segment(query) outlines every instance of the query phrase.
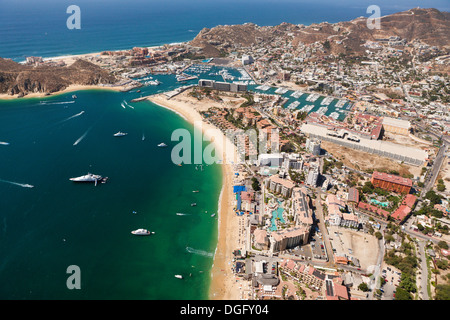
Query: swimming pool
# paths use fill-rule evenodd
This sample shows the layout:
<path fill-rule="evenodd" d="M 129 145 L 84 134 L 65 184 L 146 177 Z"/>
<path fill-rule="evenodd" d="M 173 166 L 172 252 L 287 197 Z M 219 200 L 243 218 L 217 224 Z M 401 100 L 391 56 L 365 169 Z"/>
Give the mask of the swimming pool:
<path fill-rule="evenodd" d="M 270 228 L 268 229 L 271 231 L 275 231 L 277 230 L 276 223 L 276 219 L 279 218 L 280 220 L 280 222 L 285 223 L 285 221 L 283 217 L 283 213 L 284 209 L 282 207 L 278 206 L 277 210 L 272 211 L 272 218 L 271 220 L 272 224 Z"/>
<path fill-rule="evenodd" d="M 389 202 L 381 202 L 375 199 L 372 199 L 370 200 L 373 204 L 380 205 L 383 207 L 387 207 L 389 206 Z"/>

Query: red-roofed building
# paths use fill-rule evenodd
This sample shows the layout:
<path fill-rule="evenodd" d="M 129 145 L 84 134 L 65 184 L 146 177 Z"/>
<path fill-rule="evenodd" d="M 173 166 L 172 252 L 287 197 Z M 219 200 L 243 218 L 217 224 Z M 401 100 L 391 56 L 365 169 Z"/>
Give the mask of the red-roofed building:
<path fill-rule="evenodd" d="M 397 221 L 401 222 L 402 221 L 408 216 L 411 211 L 411 208 L 405 205 L 401 205 L 391 216 L 393 218 Z"/>
<path fill-rule="evenodd" d="M 347 265 L 349 261 L 346 257 L 338 256 L 335 255 L 334 258 L 334 262 L 337 264 L 342 264 Z"/>
<path fill-rule="evenodd" d="M 405 205 L 412 209 L 415 203 L 416 203 L 417 197 L 415 195 L 411 194 L 407 194 L 403 200 L 402 203 L 402 205 Z"/>
<path fill-rule="evenodd" d="M 325 291 L 327 300 L 349 300 L 350 298 L 349 296 L 347 287 L 339 283 L 343 280 L 336 279 L 330 280 L 332 279 L 326 279 L 325 284 Z"/>
<path fill-rule="evenodd" d="M 374 171 L 372 175 L 371 181 L 374 186 L 382 189 L 395 192 L 408 194 L 412 187 L 412 179 L 405 178 L 395 175 Z"/>
<path fill-rule="evenodd" d="M 351 202 L 358 203 L 359 201 L 359 191 L 355 188 L 353 187 L 349 189 L 348 196 L 348 201 Z"/>
<path fill-rule="evenodd" d="M 363 210 L 370 212 L 382 217 L 386 218 L 388 217 L 390 213 L 387 211 L 370 204 L 362 202 L 359 202 L 357 208 Z"/>

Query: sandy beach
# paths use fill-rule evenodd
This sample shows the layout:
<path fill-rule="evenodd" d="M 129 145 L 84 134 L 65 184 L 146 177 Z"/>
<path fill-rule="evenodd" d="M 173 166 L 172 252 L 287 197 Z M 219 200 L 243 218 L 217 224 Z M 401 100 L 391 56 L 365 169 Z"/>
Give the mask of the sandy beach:
<path fill-rule="evenodd" d="M 89 85 L 69 85 L 66 89 L 52 93 L 50 95 L 41 92 L 37 93 L 31 93 L 19 98 L 18 95 L 0 94 L 0 100 L 22 99 L 33 98 L 41 98 L 59 95 L 66 93 L 84 90 L 106 90 L 119 91 L 126 90 L 126 87 L 122 86 L 111 86 Z"/>
<path fill-rule="evenodd" d="M 222 167 L 223 173 L 223 183 L 219 206 L 219 221 L 218 242 L 211 274 L 210 299 L 215 300 L 237 300 L 241 298 L 240 288 L 241 284 L 236 280 L 232 270 L 233 250 L 239 247 L 239 240 L 238 236 L 239 224 L 239 217 L 233 213 L 233 198 L 234 196 L 232 188 L 234 172 L 232 161 L 236 158 L 236 153 L 235 146 L 222 134 L 218 134 L 214 140 L 217 151 L 224 155 L 224 159 Z M 196 126 L 200 124 L 205 135 L 211 130 L 218 130 L 212 125 L 203 121 L 199 111 L 207 110 L 211 105 L 207 103 L 198 103 L 194 100 L 173 98 L 169 100 L 164 94 L 159 94 L 148 97 L 149 100 L 158 105 L 174 111 Z"/>

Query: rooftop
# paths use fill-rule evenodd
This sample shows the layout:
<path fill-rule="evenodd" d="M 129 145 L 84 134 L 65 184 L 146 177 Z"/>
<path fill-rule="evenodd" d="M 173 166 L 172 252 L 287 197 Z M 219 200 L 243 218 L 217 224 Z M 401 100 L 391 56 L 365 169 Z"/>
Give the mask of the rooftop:
<path fill-rule="evenodd" d="M 408 129 L 411 127 L 410 122 L 406 120 L 399 119 L 387 117 L 384 117 L 383 120 L 383 125 L 386 125 Z"/>
<path fill-rule="evenodd" d="M 372 178 L 385 181 L 407 186 L 412 187 L 412 180 L 407 178 L 404 178 L 399 176 L 381 172 L 374 171 L 372 177 Z"/>

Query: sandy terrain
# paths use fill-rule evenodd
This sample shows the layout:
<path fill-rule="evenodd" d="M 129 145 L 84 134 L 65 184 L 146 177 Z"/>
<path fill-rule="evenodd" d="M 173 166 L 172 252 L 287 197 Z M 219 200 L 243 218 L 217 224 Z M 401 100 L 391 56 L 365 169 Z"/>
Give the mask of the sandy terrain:
<path fill-rule="evenodd" d="M 362 171 L 365 171 L 369 169 L 378 170 L 394 170 L 398 171 L 400 175 L 407 174 L 412 174 L 415 176 L 420 176 L 421 170 L 422 167 L 403 164 L 385 157 L 380 156 L 348 148 L 326 141 L 322 141 L 321 144 L 322 149 L 324 149 L 334 156 L 338 161 L 342 161 L 347 167 Z"/>
<path fill-rule="evenodd" d="M 363 270 L 367 270 L 368 267 L 376 264 L 379 249 L 377 241 L 375 237 L 368 234 L 350 229 L 340 227 L 330 226 L 329 230 L 333 245 L 336 250 L 336 255 L 341 255 L 345 254 L 358 259 Z M 338 231 L 339 235 L 333 233 Z M 348 252 L 351 248 L 352 253 Z"/>
<path fill-rule="evenodd" d="M 247 283 L 241 282 L 237 280 L 231 269 L 234 249 L 239 248 L 239 217 L 235 215 L 233 210 L 234 204 L 234 195 L 232 190 L 232 186 L 235 169 L 231 162 L 236 159 L 236 151 L 234 146 L 220 131 L 210 124 L 203 122 L 201 116 L 198 111 L 205 111 L 212 106 L 210 101 L 203 100 L 199 101 L 195 98 L 191 97 L 185 93 L 168 100 L 164 94 L 153 95 L 148 98 L 152 102 L 176 112 L 202 130 L 207 137 L 211 131 L 215 130 L 215 144 L 218 152 L 223 154 L 223 175 L 224 179 L 220 202 L 219 219 L 219 227 L 218 244 L 215 255 L 213 267 L 211 273 L 211 278 L 210 299 L 221 300 L 237 300 L 243 297 L 241 291 L 246 290 Z"/>

